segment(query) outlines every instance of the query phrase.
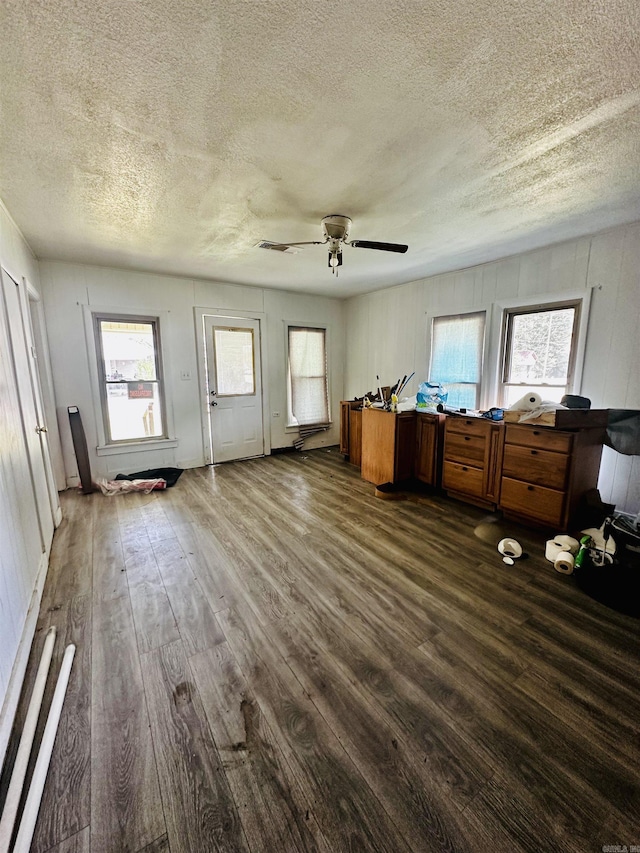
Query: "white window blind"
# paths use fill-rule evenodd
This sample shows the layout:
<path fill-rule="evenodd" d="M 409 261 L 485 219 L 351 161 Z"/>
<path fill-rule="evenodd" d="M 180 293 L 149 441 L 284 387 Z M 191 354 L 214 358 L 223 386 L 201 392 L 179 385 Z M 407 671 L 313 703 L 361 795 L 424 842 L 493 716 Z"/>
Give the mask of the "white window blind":
<path fill-rule="evenodd" d="M 432 327 L 431 357 L 429 376 L 431 382 L 438 382 L 445 386 L 448 393 L 448 404 L 453 406 L 477 409 L 479 405 L 483 357 L 485 322 L 485 312 L 476 312 L 469 314 L 434 317 Z"/>
<path fill-rule="evenodd" d="M 329 419 L 326 347 L 326 329 L 289 327 L 288 332 L 289 378 L 289 420 L 292 425 L 304 425 L 328 423 Z"/>

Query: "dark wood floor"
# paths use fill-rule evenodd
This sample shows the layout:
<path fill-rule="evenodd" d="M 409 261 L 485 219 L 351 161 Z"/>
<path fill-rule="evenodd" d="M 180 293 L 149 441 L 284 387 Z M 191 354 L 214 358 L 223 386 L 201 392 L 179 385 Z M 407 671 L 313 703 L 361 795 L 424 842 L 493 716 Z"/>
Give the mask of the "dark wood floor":
<path fill-rule="evenodd" d="M 24 693 L 29 694 L 47 626 L 58 625 L 57 665 L 66 642 L 76 642 L 78 649 L 33 845 L 35 853 L 249 851 L 253 853 L 463 851 L 600 851 L 603 845 L 640 844 L 640 624 L 585 597 L 571 579 L 556 574 L 531 535 L 531 558 L 506 568 L 493 548 L 472 535 L 483 511 L 426 494 L 404 502 L 379 500 L 335 449 L 285 455 L 185 472 L 176 487 L 163 493 L 114 497 L 63 495 L 65 518 L 57 534 Z"/>

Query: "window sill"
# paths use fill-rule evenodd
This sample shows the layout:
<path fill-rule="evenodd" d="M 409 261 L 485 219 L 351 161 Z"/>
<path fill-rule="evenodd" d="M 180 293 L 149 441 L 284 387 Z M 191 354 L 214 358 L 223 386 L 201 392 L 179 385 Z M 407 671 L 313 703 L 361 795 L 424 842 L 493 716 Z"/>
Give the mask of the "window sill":
<path fill-rule="evenodd" d="M 178 439 L 159 439 L 150 441 L 146 440 L 142 441 L 135 441 L 109 445 L 97 446 L 96 450 L 97 456 L 104 456 L 117 455 L 125 453 L 139 452 L 147 450 L 150 451 L 176 447 L 178 446 Z"/>

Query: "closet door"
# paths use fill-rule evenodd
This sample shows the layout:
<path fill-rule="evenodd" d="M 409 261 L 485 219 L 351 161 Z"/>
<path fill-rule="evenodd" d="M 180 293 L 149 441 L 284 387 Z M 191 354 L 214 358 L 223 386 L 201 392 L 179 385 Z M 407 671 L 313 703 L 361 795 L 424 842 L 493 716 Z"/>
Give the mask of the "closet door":
<path fill-rule="evenodd" d="M 48 550 L 52 540 L 54 525 L 54 516 L 47 473 L 51 469 L 46 440 L 46 427 L 36 406 L 31 363 L 33 355 L 30 328 L 25 312 L 28 308 L 22 305 L 23 294 L 20 286 L 6 271 L 2 269 L 3 335 L 7 343 L 8 370 L 13 374 L 14 386 L 17 390 L 21 431 L 26 451 L 27 467 L 20 476 L 22 482 L 15 484 L 25 501 L 30 501 L 35 505 L 37 517 L 37 530 L 30 532 L 32 537 L 37 536 L 41 555 Z"/>

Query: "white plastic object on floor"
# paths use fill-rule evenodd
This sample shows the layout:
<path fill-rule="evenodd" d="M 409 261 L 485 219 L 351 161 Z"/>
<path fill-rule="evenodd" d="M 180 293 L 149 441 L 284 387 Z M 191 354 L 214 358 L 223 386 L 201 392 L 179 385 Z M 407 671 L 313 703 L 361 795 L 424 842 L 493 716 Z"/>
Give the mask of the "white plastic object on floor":
<path fill-rule="evenodd" d="M 53 749 L 69 679 L 76 647 L 73 643 L 66 647 L 39 752 L 14 847 L 12 853 L 29 853 Z"/>
<path fill-rule="evenodd" d="M 23 786 L 41 707 L 52 656 L 57 631 L 56 626 L 49 628 L 46 636 L 17 752 L 14 764 L 0 824 L 0 853 L 8 853 Z"/>

